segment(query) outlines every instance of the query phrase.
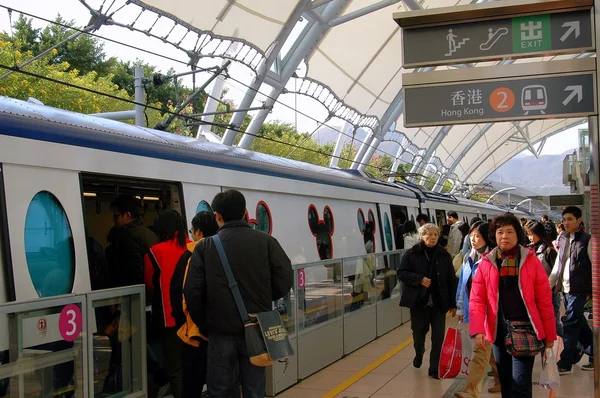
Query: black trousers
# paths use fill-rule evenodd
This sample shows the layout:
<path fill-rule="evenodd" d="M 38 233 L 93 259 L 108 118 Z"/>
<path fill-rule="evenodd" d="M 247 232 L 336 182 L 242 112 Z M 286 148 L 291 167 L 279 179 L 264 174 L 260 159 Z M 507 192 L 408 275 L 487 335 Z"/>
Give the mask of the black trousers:
<path fill-rule="evenodd" d="M 208 343 L 202 340 L 199 347 L 196 347 L 183 343 L 182 352 L 183 389 L 183 398 L 198 398 L 200 395 L 206 382 L 207 376 L 207 364 L 208 360 L 207 353 Z"/>
<path fill-rule="evenodd" d="M 432 345 L 430 359 L 429 373 L 437 373 L 445 333 L 446 315 L 446 311 L 437 308 L 429 307 L 423 307 L 421 308 L 414 308 L 410 310 L 411 318 L 411 328 L 413 333 L 413 337 L 415 352 L 417 356 L 422 356 L 425 351 L 425 339 L 431 325 L 431 341 Z"/>

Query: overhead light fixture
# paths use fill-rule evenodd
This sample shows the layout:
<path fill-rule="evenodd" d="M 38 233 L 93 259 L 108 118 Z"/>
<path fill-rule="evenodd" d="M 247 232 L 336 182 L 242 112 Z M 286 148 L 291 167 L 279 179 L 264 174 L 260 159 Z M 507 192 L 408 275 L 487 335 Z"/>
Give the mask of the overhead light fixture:
<path fill-rule="evenodd" d="M 140 200 L 153 201 L 160 201 L 160 199 L 159 197 L 145 196 L 144 197 L 136 196 L 136 198 Z"/>
<path fill-rule="evenodd" d="M 84 192 L 84 197 L 96 197 L 97 195 L 96 193 Z"/>

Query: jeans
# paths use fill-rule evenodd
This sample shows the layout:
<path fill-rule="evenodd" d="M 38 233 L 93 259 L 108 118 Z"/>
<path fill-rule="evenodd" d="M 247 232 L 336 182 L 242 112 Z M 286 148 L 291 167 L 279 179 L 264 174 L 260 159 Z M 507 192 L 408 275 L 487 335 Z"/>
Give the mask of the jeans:
<path fill-rule="evenodd" d="M 557 363 L 558 367 L 566 370 L 570 370 L 573 364 L 577 362 L 575 358 L 578 350 L 578 342 L 583 348 L 585 353 L 590 356 L 590 362 L 593 358 L 593 333 L 584 316 L 584 307 L 586 303 L 586 295 L 578 295 L 564 294 L 564 299 L 566 310 L 566 314 L 563 320 L 564 348 Z"/>
<path fill-rule="evenodd" d="M 560 312 L 560 306 L 562 299 L 562 293 L 558 292 L 553 292 L 552 294 L 554 311 L 556 320 L 556 325 L 557 335 L 560 337 L 564 337 L 563 325 L 562 324 Z"/>
<path fill-rule="evenodd" d="M 504 343 L 504 338 L 507 332 L 506 328 L 503 322 L 503 318 L 500 314 L 498 322 L 498 327 L 496 340 L 493 346 L 493 350 L 496 361 L 501 388 L 501 394 L 502 398 L 532 398 L 532 376 L 535 357 L 529 357 L 517 358 L 510 355 L 506 350 Z"/>
<path fill-rule="evenodd" d="M 243 398 L 264 398 L 266 394 L 266 368 L 254 366 L 250 362 L 247 351 L 244 335 L 223 335 L 211 333 L 208 345 L 208 365 L 207 380 L 209 397 L 216 398 L 229 398 L 235 395 L 239 396 L 238 386 L 239 382 L 238 373 L 241 377 L 242 393 Z"/>
<path fill-rule="evenodd" d="M 415 352 L 417 356 L 423 356 L 425 349 L 425 339 L 431 324 L 431 340 L 432 346 L 430 356 L 429 374 L 438 374 L 439 361 L 445 333 L 446 311 L 437 308 L 429 307 L 411 308 L 411 328 L 413 333 L 413 337 Z"/>

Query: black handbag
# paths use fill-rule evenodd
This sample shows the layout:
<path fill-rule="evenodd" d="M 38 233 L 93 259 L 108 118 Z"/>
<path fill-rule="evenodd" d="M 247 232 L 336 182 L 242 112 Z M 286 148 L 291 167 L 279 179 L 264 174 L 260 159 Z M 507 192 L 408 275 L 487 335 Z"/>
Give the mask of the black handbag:
<path fill-rule="evenodd" d="M 247 311 L 221 241 L 218 235 L 213 235 L 212 239 L 216 247 L 235 302 L 239 313 L 244 325 L 245 340 L 249 358 L 252 364 L 259 367 L 265 367 L 270 366 L 277 362 L 288 363 L 289 356 L 293 355 L 293 350 L 289 340 L 287 330 L 283 324 L 280 314 L 277 310 L 273 310 L 250 315 Z"/>

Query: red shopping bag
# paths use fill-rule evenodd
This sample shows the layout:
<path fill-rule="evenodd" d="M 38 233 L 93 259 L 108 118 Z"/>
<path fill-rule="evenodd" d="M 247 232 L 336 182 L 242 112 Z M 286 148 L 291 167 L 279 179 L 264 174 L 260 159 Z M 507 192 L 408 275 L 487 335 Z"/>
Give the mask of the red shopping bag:
<path fill-rule="evenodd" d="M 443 343 L 438 370 L 438 375 L 440 379 L 456 378 L 460 374 L 462 363 L 462 343 L 460 334 L 457 329 L 450 327 L 448 329 Z"/>

